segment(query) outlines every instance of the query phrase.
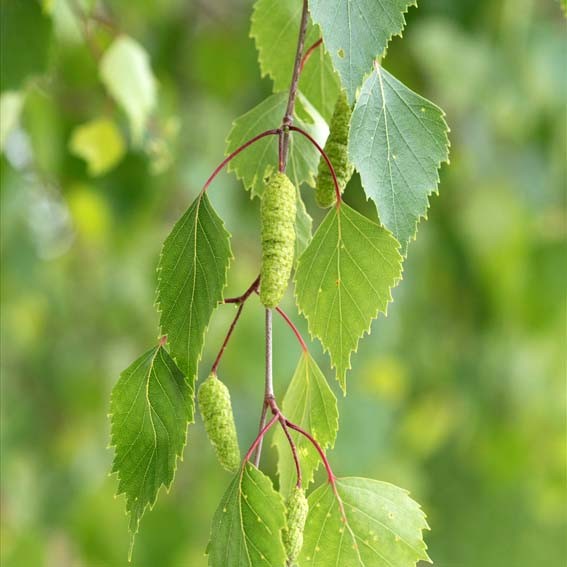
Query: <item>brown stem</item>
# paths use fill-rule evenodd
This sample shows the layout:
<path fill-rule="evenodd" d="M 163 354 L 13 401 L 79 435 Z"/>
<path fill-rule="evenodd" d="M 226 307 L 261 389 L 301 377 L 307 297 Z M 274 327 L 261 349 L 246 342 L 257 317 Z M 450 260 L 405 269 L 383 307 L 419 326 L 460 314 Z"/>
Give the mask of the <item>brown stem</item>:
<path fill-rule="evenodd" d="M 292 438 L 287 425 L 285 417 L 281 413 L 279 420 L 282 428 L 290 446 L 296 469 L 297 479 L 296 487 L 301 489 L 302 485 L 302 476 L 300 463 L 297 448 Z"/>
<path fill-rule="evenodd" d="M 289 133 L 285 127 L 292 125 L 301 67 L 302 56 L 304 48 L 305 38 L 308 21 L 308 7 L 307 0 L 303 0 L 303 6 L 295 58 L 286 111 L 282 122 L 284 127 L 283 131 L 282 148 L 282 157 L 280 161 L 283 166 L 280 170 L 285 172 L 289 150 Z"/>
<path fill-rule="evenodd" d="M 211 369 L 211 373 L 216 375 L 218 366 L 223 355 L 227 345 L 231 337 L 235 327 L 241 315 L 242 311 L 244 307 L 244 302 L 241 302 L 238 307 L 236 314 L 231 324 L 219 351 Z"/>
<path fill-rule="evenodd" d="M 305 65 L 311 56 L 314 51 L 322 44 L 322 38 L 318 40 L 307 49 L 301 60 L 300 69 L 300 75 Z"/>

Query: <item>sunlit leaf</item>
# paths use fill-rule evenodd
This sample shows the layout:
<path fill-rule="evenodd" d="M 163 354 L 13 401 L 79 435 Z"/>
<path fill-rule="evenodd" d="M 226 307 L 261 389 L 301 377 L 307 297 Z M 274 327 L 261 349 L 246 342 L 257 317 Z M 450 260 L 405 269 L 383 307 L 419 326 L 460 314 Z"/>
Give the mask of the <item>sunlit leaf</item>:
<path fill-rule="evenodd" d="M 372 319 L 381 311 L 386 312 L 387 305 L 391 300 L 391 289 L 400 280 L 402 268 L 398 243 L 389 231 L 369 220 L 343 203 L 340 207 L 334 207 L 327 215 L 319 227 L 310 244 L 299 260 L 295 276 L 297 304 L 307 318 L 310 333 L 320 339 L 324 347 L 329 353 L 343 392 L 346 388 L 346 372 L 350 367 L 350 358 L 364 332 L 369 332 Z"/>
<path fill-rule="evenodd" d="M 167 335 L 171 353 L 173 357 L 190 382 L 194 382 L 203 345 L 205 333 L 213 310 L 223 298 L 223 292 L 227 279 L 227 269 L 232 256 L 230 246 L 230 236 L 205 193 L 199 196 L 176 224 L 164 243 L 158 267 L 157 305 L 160 312 L 160 325 L 162 334 Z"/>
<path fill-rule="evenodd" d="M 118 473 L 118 494 L 125 494 L 127 511 L 130 516 L 130 529 L 133 535 L 137 532 L 139 522 L 147 506 L 153 506 L 161 485 L 169 487 L 173 479 L 178 459 L 181 455 L 186 442 L 187 425 L 194 419 L 194 388 L 185 378 L 162 345 L 148 350 L 122 373 L 112 393 L 111 402 L 111 436 L 115 454 L 112 471 Z"/>
<path fill-rule="evenodd" d="M 334 65 L 340 76 L 342 84 L 346 91 L 350 102 L 354 102 L 356 91 L 372 68 L 373 61 L 384 53 L 388 43 L 393 35 L 400 34 L 405 24 L 404 13 L 410 5 L 415 5 L 415 0 L 337 0 L 333 2 L 326 0 L 309 0 L 310 11 L 313 19 L 321 28 L 325 45 L 329 51 Z"/>
<path fill-rule="evenodd" d="M 285 562 L 285 553 L 281 537 L 281 532 L 285 526 L 285 512 L 282 497 L 275 491 L 269 478 L 248 462 L 235 476 L 223 497 L 215 513 L 211 530 L 211 535 L 207 550 L 209 567 L 248 567 L 283 566 Z"/>
<path fill-rule="evenodd" d="M 419 560 L 429 561 L 422 533 L 428 526 L 424 514 L 418 504 L 410 498 L 407 492 L 391 484 L 363 478 L 349 477 L 336 479 L 336 487 L 344 512 L 342 517 L 339 502 L 329 482 L 318 488 L 309 496 L 309 512 L 304 535 L 304 544 L 299 560 L 300 567 L 327 567 L 334 564 L 343 567 L 414 567 Z"/>
<path fill-rule="evenodd" d="M 448 161 L 448 129 L 441 109 L 409 89 L 381 67 L 377 67 L 364 84 L 352 115 L 349 148 L 349 155 L 360 175 L 366 195 L 376 203 L 381 221 L 401 243 L 404 255 L 410 242 L 415 236 L 418 220 L 426 215 L 429 195 L 437 190 L 439 179 L 438 170 L 442 161 Z"/>
<path fill-rule="evenodd" d="M 128 36 L 119 36 L 106 51 L 101 59 L 99 68 L 101 79 L 112 96 L 128 115 L 131 125 L 133 137 L 136 142 L 140 141 L 147 123 L 148 118 L 156 103 L 156 81 L 152 72 L 148 55 L 141 45 Z"/>
<path fill-rule="evenodd" d="M 93 120 L 85 124 L 78 126 L 73 130 L 69 144 L 70 151 L 87 161 L 88 171 L 91 176 L 101 175 L 113 169 L 121 160 L 125 153 L 125 144 L 121 132 L 112 120 L 103 118 Z"/>
<path fill-rule="evenodd" d="M 312 434 L 324 450 L 333 447 L 338 429 L 338 415 L 337 400 L 320 369 L 309 353 L 305 351 L 302 355 L 282 404 L 282 411 L 287 418 Z M 277 430 L 274 436 L 274 443 L 278 450 L 278 468 L 280 492 L 287 497 L 295 485 L 297 478 L 295 465 L 291 455 L 290 447 L 287 439 L 281 430 Z M 309 440 L 291 428 L 289 432 L 297 448 L 301 466 L 303 487 L 307 488 L 312 481 L 314 473 L 321 461 L 318 453 Z"/>
<path fill-rule="evenodd" d="M 1 94 L 0 99 L 0 151 L 3 151 L 8 136 L 13 129 L 17 127 L 19 120 L 24 98 L 20 92 L 14 91 L 6 91 Z"/>

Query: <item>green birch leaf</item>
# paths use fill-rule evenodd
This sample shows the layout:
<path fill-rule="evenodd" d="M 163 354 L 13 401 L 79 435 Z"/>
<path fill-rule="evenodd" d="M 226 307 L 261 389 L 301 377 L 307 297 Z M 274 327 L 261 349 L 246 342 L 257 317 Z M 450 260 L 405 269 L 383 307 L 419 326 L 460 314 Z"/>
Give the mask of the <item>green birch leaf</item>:
<path fill-rule="evenodd" d="M 335 68 L 338 72 L 350 102 L 354 102 L 357 90 L 366 75 L 371 71 L 373 62 L 378 57 L 383 55 L 392 36 L 401 33 L 405 25 L 404 14 L 409 7 L 416 4 L 416 0 L 337 0 L 333 2 L 326 0 L 309 0 L 310 13 L 313 19 L 321 28 L 324 42 L 331 56 Z"/>
<path fill-rule="evenodd" d="M 120 131 L 112 120 L 104 118 L 99 118 L 78 126 L 72 132 L 69 144 L 70 151 L 87 162 L 88 171 L 90 176 L 98 176 L 108 172 L 118 164 L 124 156 L 126 149 L 124 140 Z"/>
<path fill-rule="evenodd" d="M 110 94 L 126 113 L 130 121 L 133 138 L 136 143 L 140 142 L 150 114 L 155 107 L 157 86 L 155 78 L 152 72 L 148 55 L 142 46 L 130 37 L 122 35 L 117 38 L 105 52 L 99 64 L 99 70 L 102 81 Z"/>
<path fill-rule="evenodd" d="M 295 252 L 295 263 L 297 260 L 309 244 L 312 238 L 312 228 L 313 220 L 307 211 L 305 204 L 301 196 L 301 193 L 298 186 L 297 191 L 296 229 Z"/>
<path fill-rule="evenodd" d="M 364 332 L 370 332 L 370 324 L 380 311 L 386 313 L 387 304 L 391 301 L 391 289 L 401 279 L 402 259 L 398 251 L 399 244 L 389 231 L 364 217 L 343 202 L 340 207 L 335 207 L 327 214 L 314 236 L 310 244 L 298 261 L 295 278 L 297 303 L 301 312 L 307 317 L 310 334 L 320 339 L 325 349 L 329 351 L 332 363 L 337 372 L 337 378 L 344 392 L 346 392 L 346 372 L 350 367 L 350 358 Z"/>
<path fill-rule="evenodd" d="M 153 507 L 162 484 L 169 489 L 174 476 L 178 459 L 181 455 L 186 442 L 187 425 L 194 421 L 194 386 L 187 381 L 164 347 L 160 345 L 147 351 L 122 373 L 112 392 L 110 413 L 111 421 L 111 443 L 116 448 L 112 471 L 118 474 L 118 495 L 125 494 L 127 511 L 130 516 L 130 529 L 133 537 L 138 529 L 139 522 L 147 506 Z"/>
<path fill-rule="evenodd" d="M 245 150 L 230 162 L 227 170 L 235 172 L 238 178 L 242 180 L 246 189 L 250 189 L 252 196 L 259 196 L 263 192 L 265 181 L 278 167 L 278 143 L 277 136 L 267 136 Z M 235 120 L 227 139 L 226 154 L 230 153 L 256 135 L 266 130 L 279 128 L 287 106 L 287 93 L 278 93 L 270 96 L 248 112 Z M 316 171 L 318 166 L 319 154 L 309 141 L 299 134 L 290 138 L 290 147 L 287 170 L 287 175 L 297 188 L 304 182 L 313 185 Z M 298 101 L 302 114 L 311 121 L 301 119 L 296 115 L 294 123 L 311 134 L 322 145 L 328 134 L 328 128 L 323 120 L 305 98 L 300 95 Z"/>
<path fill-rule="evenodd" d="M 213 311 L 223 298 L 223 291 L 226 285 L 228 265 L 232 256 L 230 245 L 230 235 L 209 201 L 208 196 L 201 193 L 177 223 L 164 243 L 158 267 L 157 307 L 160 311 L 160 321 L 161 333 L 167 335 L 172 356 L 193 385 L 204 342 L 204 335 Z"/>
<path fill-rule="evenodd" d="M 207 549 L 209 567 L 250 567 L 283 566 L 285 562 L 285 552 L 282 541 L 281 533 L 285 526 L 285 510 L 282 497 L 274 490 L 270 479 L 250 463 L 247 464 L 234 476 L 214 515 L 210 539 Z"/>
<path fill-rule="evenodd" d="M 303 546 L 298 563 L 302 567 L 327 567 L 334 564 L 343 567 L 414 567 L 419 560 L 430 561 L 423 537 L 423 530 L 429 529 L 425 516 L 419 505 L 409 497 L 407 491 L 385 482 L 363 478 L 349 477 L 336 479 L 337 494 L 341 501 L 344 512 L 343 517 L 338 499 L 329 483 L 323 484 L 309 495 L 309 513 L 303 537 Z"/>
<path fill-rule="evenodd" d="M 391 484 L 363 478 L 349 477 L 336 479 L 336 486 L 344 511 L 343 519 L 338 501 L 329 482 L 318 488 L 309 496 L 309 512 L 304 535 L 304 543 L 298 562 L 301 567 L 327 567 L 334 564 L 343 567 L 414 567 L 419 560 L 429 561 L 422 533 L 428 526 L 423 512 L 417 503 L 410 498 L 407 492 Z"/>
<path fill-rule="evenodd" d="M 338 428 L 338 414 L 337 401 L 322 372 L 308 352 L 304 351 L 286 393 L 282 405 L 282 411 L 289 420 L 312 434 L 324 450 L 333 448 Z M 278 451 L 278 469 L 280 492 L 286 497 L 290 494 L 297 481 L 296 469 L 291 453 L 289 443 L 282 431 L 278 429 L 274 435 L 274 443 Z M 303 488 L 306 489 L 313 480 L 314 473 L 321 462 L 318 453 L 309 440 L 290 428 L 289 432 L 297 448 L 301 466 Z"/>
<path fill-rule="evenodd" d="M 425 216 L 429 205 L 428 198 L 432 192 L 436 192 L 439 179 L 438 170 L 442 162 L 448 160 L 449 143 L 447 135 L 448 131 L 443 111 L 435 105 L 409 89 L 381 67 L 377 66 L 374 71 L 364 84 L 352 115 L 349 144 L 349 157 L 359 172 L 366 195 L 375 202 L 382 223 L 391 230 L 402 245 L 402 253 L 406 255 L 408 244 L 415 236 L 419 219 Z"/>
<path fill-rule="evenodd" d="M 255 40 L 262 77 L 268 76 L 272 79 L 274 92 L 287 92 L 293 71 L 294 59 L 302 11 L 303 0 L 283 0 L 276 2 L 269 0 L 257 0 L 253 10 L 250 34 Z M 340 81 L 333 67 L 331 59 L 323 47 L 319 47 L 312 55 L 302 71 L 299 84 L 299 88 L 326 120 L 330 119 L 340 86 Z M 306 32 L 305 47 L 313 45 L 320 37 L 320 32 L 310 21 Z"/>

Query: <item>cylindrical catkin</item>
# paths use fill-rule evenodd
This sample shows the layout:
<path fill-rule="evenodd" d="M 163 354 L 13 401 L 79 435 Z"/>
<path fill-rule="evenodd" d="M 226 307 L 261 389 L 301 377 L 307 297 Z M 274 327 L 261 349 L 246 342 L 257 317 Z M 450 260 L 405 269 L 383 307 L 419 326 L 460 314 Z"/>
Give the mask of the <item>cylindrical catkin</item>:
<path fill-rule="evenodd" d="M 276 172 L 270 177 L 263 194 L 261 206 L 261 225 L 262 259 L 260 293 L 260 299 L 265 307 L 273 308 L 278 305 L 286 290 L 292 269 L 295 249 L 296 189 L 291 181 L 284 173 Z"/>
<path fill-rule="evenodd" d="M 286 505 L 287 509 L 287 528 L 282 532 L 282 537 L 288 560 L 288 565 L 294 565 L 301 550 L 303 543 L 303 534 L 306 520 L 308 513 L 308 501 L 302 488 L 295 487 L 289 497 Z"/>
<path fill-rule="evenodd" d="M 230 394 L 226 385 L 212 373 L 201 385 L 198 392 L 198 402 L 204 425 L 210 441 L 214 448 L 221 466 L 231 472 L 235 472 L 239 467 L 241 460 L 234 419 L 231 405 Z"/>
<path fill-rule="evenodd" d="M 354 171 L 354 167 L 348 158 L 348 146 L 349 128 L 352 111 L 345 94 L 342 90 L 335 104 L 334 112 L 330 124 L 330 131 L 324 149 L 334 168 L 341 194 L 344 190 Z M 326 161 L 321 157 L 319 164 L 316 185 L 316 201 L 323 209 L 329 207 L 336 202 L 336 194 L 333 179 Z"/>

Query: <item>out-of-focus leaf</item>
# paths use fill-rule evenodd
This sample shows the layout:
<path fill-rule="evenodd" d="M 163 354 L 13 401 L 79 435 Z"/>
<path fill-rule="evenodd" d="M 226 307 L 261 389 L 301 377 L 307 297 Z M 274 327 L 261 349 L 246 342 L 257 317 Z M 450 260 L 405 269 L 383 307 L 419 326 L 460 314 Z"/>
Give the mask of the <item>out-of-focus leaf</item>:
<path fill-rule="evenodd" d="M 209 567 L 246 567 L 283 566 L 285 562 L 285 552 L 281 537 L 281 533 L 285 526 L 285 514 L 282 496 L 274 490 L 270 479 L 250 463 L 246 463 L 236 474 L 223 497 L 214 515 L 210 539 L 207 549 Z"/>
<path fill-rule="evenodd" d="M 110 94 L 123 108 L 130 120 L 133 137 L 136 142 L 140 141 L 147 123 L 148 118 L 156 103 L 156 81 L 152 72 L 148 55 L 140 44 L 128 36 L 120 36 L 112 44 L 104 54 L 100 62 L 100 76 Z"/>
<path fill-rule="evenodd" d="M 357 90 L 370 70 L 375 59 L 384 53 L 387 45 L 393 35 L 401 33 L 405 24 L 404 14 L 410 5 L 415 5 L 415 0 L 341 0 L 334 2 L 323 0 L 310 0 L 309 5 L 313 20 L 320 25 L 325 45 L 341 78 L 341 82 L 347 93 L 350 103 L 354 102 Z"/>
<path fill-rule="evenodd" d="M 42 10 L 40 3 L 36 0 L 1 0 L 0 5 L 0 91 L 11 89 L 19 89 L 28 78 L 44 72 L 47 66 L 51 33 L 51 20 Z"/>
<path fill-rule="evenodd" d="M 304 535 L 304 544 L 299 560 L 300 567 L 327 567 L 331 565 L 354 567 L 414 567 L 419 560 L 429 561 L 422 533 L 428 526 L 423 512 L 418 504 L 409 497 L 407 492 L 391 484 L 363 478 L 349 477 L 336 479 L 337 496 L 333 491 L 332 486 L 328 483 L 316 489 L 309 497 L 309 512 Z M 342 501 L 343 515 L 338 498 Z"/>
<path fill-rule="evenodd" d="M 357 349 L 358 343 L 363 334 L 370 331 L 370 324 L 380 311 L 385 312 L 388 304 L 391 300 L 391 289 L 400 280 L 402 269 L 402 259 L 398 251 L 399 245 L 389 231 L 364 217 L 343 202 L 340 207 L 333 208 L 322 222 L 308 247 L 299 259 L 295 277 L 295 294 L 300 311 L 307 317 L 310 334 L 320 339 L 325 349 L 329 351 L 332 363 L 337 372 L 337 378 L 343 390 L 346 391 L 346 373 L 350 366 L 351 353 Z"/>
<path fill-rule="evenodd" d="M 86 161 L 89 174 L 94 177 L 106 173 L 115 167 L 123 157 L 126 149 L 122 134 L 113 121 L 105 118 L 93 120 L 74 129 L 69 144 L 70 151 Z"/>
<path fill-rule="evenodd" d="M 405 256 L 409 242 L 415 237 L 418 220 L 425 216 L 429 203 L 428 198 L 431 193 L 436 191 L 439 180 L 438 170 L 442 162 L 448 160 L 449 143 L 447 134 L 448 130 L 443 111 L 438 107 L 409 89 L 381 67 L 377 67 L 364 84 L 352 114 L 349 144 L 349 157 L 359 172 L 366 195 L 375 202 L 381 222 L 390 230 L 402 245 L 402 252 Z"/>
<path fill-rule="evenodd" d="M 3 151 L 6 140 L 11 131 L 18 125 L 23 102 L 23 96 L 20 92 L 14 91 L 6 91 L 1 94 L 0 99 L 0 152 Z"/>

